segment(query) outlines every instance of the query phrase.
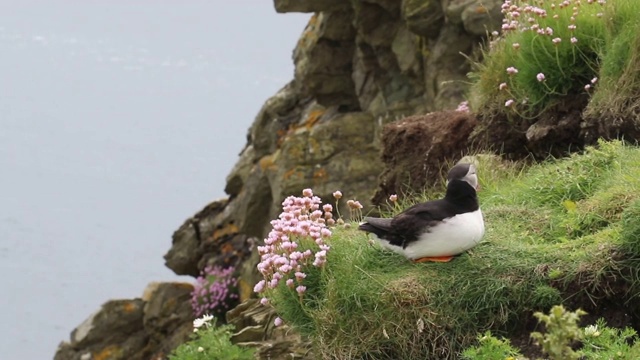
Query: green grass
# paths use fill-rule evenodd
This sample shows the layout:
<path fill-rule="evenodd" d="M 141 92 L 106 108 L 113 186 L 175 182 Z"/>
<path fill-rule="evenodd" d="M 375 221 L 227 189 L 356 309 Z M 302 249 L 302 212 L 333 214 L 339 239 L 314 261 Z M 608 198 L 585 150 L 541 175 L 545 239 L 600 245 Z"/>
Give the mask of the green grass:
<path fill-rule="evenodd" d="M 236 345 L 231 342 L 231 337 L 234 326 L 226 325 L 216 326 L 215 321 L 203 327 L 191 336 L 191 340 L 182 344 L 173 351 L 169 356 L 169 360 L 249 360 L 254 359 L 254 350 Z"/>
<path fill-rule="evenodd" d="M 546 1 L 540 6 L 548 11 L 548 16 L 544 18 L 533 16 L 541 28 L 553 28 L 553 35 L 541 35 L 529 30 L 509 31 L 492 40 L 492 45 L 484 50 L 482 62 L 476 63 L 474 70 L 470 75 L 472 83 L 469 93 L 470 106 L 474 112 L 482 116 L 502 115 L 514 122 L 533 119 L 567 99 L 582 98 L 589 99 L 584 112 L 585 117 L 597 119 L 604 117 L 613 121 L 628 118 L 636 119 L 640 113 L 640 100 L 637 95 L 640 90 L 640 2 L 633 0 L 608 1 L 604 6 L 595 3 L 590 5 L 583 1 L 574 22 L 576 27 L 573 31 L 568 28 L 572 21 L 574 3 L 570 7 L 552 9 L 551 4 L 556 2 Z M 505 71 L 509 66 L 519 69 L 516 75 L 510 75 Z M 505 107 L 505 101 L 513 99 L 516 105 L 512 107 Z M 513 2 L 522 6 L 533 1 L 517 0 Z M 546 76 L 542 83 L 536 77 L 540 72 Z M 530 15 L 523 14 L 519 19 L 523 24 Z M 499 90 L 500 83 L 507 83 L 508 89 Z M 558 44 L 554 44 L 551 38 L 559 38 L 563 40 Z M 578 40 L 574 45 L 570 40 L 573 36 Z M 519 44 L 520 48 L 514 49 L 513 44 Z M 585 90 L 585 85 L 590 85 L 591 89 Z"/>
<path fill-rule="evenodd" d="M 449 263 L 412 264 L 403 257 L 371 244 L 364 233 L 355 230 L 355 226 L 335 229 L 326 266 L 322 269 L 309 269 L 305 281 L 308 290 L 303 299 L 284 285 L 277 289 L 272 300 L 281 317 L 315 342 L 315 353 L 325 358 L 386 359 L 458 358 L 462 349 L 475 342 L 477 334 L 490 330 L 495 334 L 504 335 L 520 332 L 536 311 L 547 311 L 552 305 L 563 303 L 570 307 L 581 306 L 586 309 L 604 299 L 632 309 L 630 300 L 637 299 L 640 289 L 635 286 L 640 270 L 640 199 L 640 149 L 617 142 L 603 142 L 598 146 L 566 159 L 550 161 L 524 169 L 517 166 L 485 167 L 484 157 L 480 157 L 480 179 L 483 190 L 479 194 L 487 228 L 484 243 Z"/>
<path fill-rule="evenodd" d="M 640 90 L 640 3 L 634 0 L 616 0 L 614 6 L 607 6 L 605 14 L 607 20 L 607 30 L 605 34 L 605 45 L 603 49 L 600 64 L 598 85 L 589 104 L 585 110 L 585 115 L 589 117 L 604 117 L 616 119 L 628 117 L 637 118 L 640 110 L 640 100 L 637 95 Z"/>

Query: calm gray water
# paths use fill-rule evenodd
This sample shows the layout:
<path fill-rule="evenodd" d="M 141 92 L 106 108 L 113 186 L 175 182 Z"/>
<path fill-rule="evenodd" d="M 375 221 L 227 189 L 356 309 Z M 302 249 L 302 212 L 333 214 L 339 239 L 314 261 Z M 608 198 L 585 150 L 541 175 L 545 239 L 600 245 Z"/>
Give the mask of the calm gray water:
<path fill-rule="evenodd" d="M 263 102 L 293 77 L 291 52 L 308 16 L 303 14 L 276 15 L 269 0 L 246 0 L 234 2 L 194 0 L 180 2 L 167 0 L 127 1 L 92 0 L 44 1 L 1 1 L 0 8 L 0 359 L 51 359 L 60 340 L 67 339 L 71 330 L 108 299 L 138 297 L 149 281 L 180 279 L 163 266 L 162 255 L 170 248 L 171 234 L 187 218 L 209 201 L 223 196 L 224 179 L 244 144 L 246 131 Z"/>

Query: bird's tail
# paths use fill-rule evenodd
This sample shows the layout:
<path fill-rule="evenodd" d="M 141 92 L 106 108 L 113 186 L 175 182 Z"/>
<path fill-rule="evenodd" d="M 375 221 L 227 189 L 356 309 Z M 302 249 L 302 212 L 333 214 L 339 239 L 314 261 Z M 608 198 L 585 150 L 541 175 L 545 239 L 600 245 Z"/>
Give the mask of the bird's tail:
<path fill-rule="evenodd" d="M 391 223 L 392 219 L 365 217 L 363 222 L 359 225 L 358 229 L 367 232 L 372 233 L 376 235 L 381 238 L 390 231 L 391 227 Z"/>

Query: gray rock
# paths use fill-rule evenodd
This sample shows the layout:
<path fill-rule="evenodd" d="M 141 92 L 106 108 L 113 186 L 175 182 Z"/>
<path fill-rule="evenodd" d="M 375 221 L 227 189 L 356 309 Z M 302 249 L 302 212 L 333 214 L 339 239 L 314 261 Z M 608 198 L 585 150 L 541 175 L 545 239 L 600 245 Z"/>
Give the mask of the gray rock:
<path fill-rule="evenodd" d="M 477 36 L 483 36 L 494 31 L 500 30 L 503 17 L 501 11 L 502 0 L 476 0 L 465 7 L 461 14 L 461 19 L 465 29 L 469 34 Z"/>
<path fill-rule="evenodd" d="M 304 13 L 326 11 L 334 11 L 347 9 L 349 5 L 346 0 L 274 0 L 274 4 L 275 8 L 278 13 L 300 12 Z"/>
<path fill-rule="evenodd" d="M 445 19 L 441 3 L 439 0 L 402 0 L 402 15 L 408 29 L 415 34 L 430 39 L 436 38 L 443 24 Z"/>
<path fill-rule="evenodd" d="M 275 327 L 273 323 L 276 316 L 274 309 L 269 306 L 263 306 L 255 299 L 251 299 L 241 304 L 235 309 L 231 311 L 227 314 L 228 322 L 236 327 L 236 332 L 231 339 L 233 343 L 256 348 L 256 357 L 260 359 L 313 359 L 313 353 L 311 351 L 311 342 L 303 338 L 293 329 L 286 325 Z"/>

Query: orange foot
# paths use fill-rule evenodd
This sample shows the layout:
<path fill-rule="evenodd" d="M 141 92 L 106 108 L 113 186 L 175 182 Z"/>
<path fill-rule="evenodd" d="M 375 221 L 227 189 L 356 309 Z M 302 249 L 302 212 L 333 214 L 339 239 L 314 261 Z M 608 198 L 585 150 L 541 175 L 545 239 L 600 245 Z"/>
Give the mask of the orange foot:
<path fill-rule="evenodd" d="M 441 256 L 439 257 L 425 257 L 413 260 L 414 263 L 435 262 L 447 262 L 451 261 L 454 257 L 455 256 Z"/>

